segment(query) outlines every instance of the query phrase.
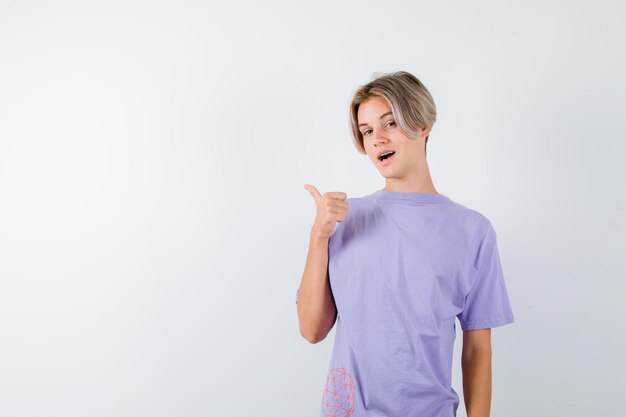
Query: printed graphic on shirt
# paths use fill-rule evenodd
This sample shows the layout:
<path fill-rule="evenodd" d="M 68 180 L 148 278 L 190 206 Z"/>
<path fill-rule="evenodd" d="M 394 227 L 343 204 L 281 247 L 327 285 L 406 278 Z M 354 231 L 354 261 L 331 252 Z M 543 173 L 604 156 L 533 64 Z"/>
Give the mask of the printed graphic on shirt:
<path fill-rule="evenodd" d="M 326 385 L 323 396 L 323 405 L 322 403 L 323 415 L 326 417 L 348 417 L 353 415 L 355 407 L 355 387 L 353 379 L 347 369 L 343 368 L 332 368 L 328 373 Z"/>

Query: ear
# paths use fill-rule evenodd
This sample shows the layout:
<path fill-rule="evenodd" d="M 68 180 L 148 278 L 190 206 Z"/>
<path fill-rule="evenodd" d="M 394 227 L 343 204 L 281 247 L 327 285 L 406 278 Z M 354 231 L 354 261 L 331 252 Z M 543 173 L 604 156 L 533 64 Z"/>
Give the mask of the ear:
<path fill-rule="evenodd" d="M 428 136 L 432 129 L 432 127 L 423 127 L 420 133 L 420 137 L 423 139 L 424 139 Z"/>

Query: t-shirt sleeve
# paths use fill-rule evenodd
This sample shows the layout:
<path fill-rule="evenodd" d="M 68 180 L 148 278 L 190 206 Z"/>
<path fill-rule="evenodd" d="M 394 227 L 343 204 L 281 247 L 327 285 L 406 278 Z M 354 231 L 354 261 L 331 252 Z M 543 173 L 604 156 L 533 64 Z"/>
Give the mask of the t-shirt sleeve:
<path fill-rule="evenodd" d="M 497 236 L 491 222 L 487 221 L 479 246 L 474 265 L 475 277 L 465 298 L 462 312 L 457 315 L 463 331 L 496 327 L 506 325 L 515 321 L 508 295 L 497 246 Z"/>

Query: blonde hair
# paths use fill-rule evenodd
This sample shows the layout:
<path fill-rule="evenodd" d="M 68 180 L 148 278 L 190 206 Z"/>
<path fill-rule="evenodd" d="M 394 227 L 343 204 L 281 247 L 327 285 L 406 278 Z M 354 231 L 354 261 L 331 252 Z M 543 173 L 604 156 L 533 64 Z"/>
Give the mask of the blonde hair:
<path fill-rule="evenodd" d="M 371 97 L 378 96 L 383 97 L 387 102 L 400 129 L 409 137 L 413 139 L 419 137 L 420 130 L 425 127 L 432 127 L 436 120 L 436 106 L 430 93 L 417 77 L 406 71 L 400 71 L 381 75 L 364 85 L 357 88 L 350 104 L 350 120 L 352 137 L 359 153 L 366 154 L 363 142 L 363 137 L 358 127 L 358 110 L 360 105 Z M 425 145 L 428 140 L 427 135 Z"/>

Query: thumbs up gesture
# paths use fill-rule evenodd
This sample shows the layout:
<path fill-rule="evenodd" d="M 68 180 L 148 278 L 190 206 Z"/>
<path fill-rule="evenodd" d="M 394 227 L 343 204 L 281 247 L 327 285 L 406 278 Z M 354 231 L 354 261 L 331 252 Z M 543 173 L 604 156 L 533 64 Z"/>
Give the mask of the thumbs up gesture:
<path fill-rule="evenodd" d="M 311 232 L 311 234 L 321 238 L 329 239 L 334 231 L 336 223 L 345 220 L 348 214 L 348 209 L 347 194 L 343 192 L 328 192 L 321 194 L 314 185 L 305 184 L 304 188 L 308 190 L 316 203 L 317 209 L 317 214 Z"/>

